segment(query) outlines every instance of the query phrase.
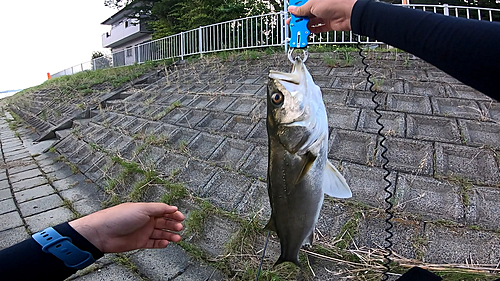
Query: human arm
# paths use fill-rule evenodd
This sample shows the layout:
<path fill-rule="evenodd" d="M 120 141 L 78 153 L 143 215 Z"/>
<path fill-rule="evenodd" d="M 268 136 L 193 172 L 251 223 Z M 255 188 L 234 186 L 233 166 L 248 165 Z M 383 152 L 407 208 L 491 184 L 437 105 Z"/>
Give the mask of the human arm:
<path fill-rule="evenodd" d="M 90 252 L 95 259 L 102 257 L 103 253 L 120 252 L 142 248 L 165 248 L 170 241 L 177 242 L 181 239 L 179 235 L 169 231 L 181 231 L 184 217 L 175 207 L 160 203 L 126 203 L 94 213 L 68 223 L 63 223 L 53 228 L 62 235 L 71 238 L 73 244 L 82 250 Z M 42 252 L 41 247 L 36 241 L 30 238 L 9 248 L 0 251 L 0 271 L 4 280 L 32 280 L 36 278 L 62 280 L 75 273 L 76 269 L 66 267 L 63 262 L 51 254 Z"/>
<path fill-rule="evenodd" d="M 500 57 L 497 53 L 500 45 L 500 23 L 495 23 L 484 21 L 470 20 L 421 11 L 384 3 L 366 0 L 329 0 L 325 1 L 317 0 L 310 0 L 300 7 L 290 7 L 289 11 L 297 15 L 307 15 L 312 16 L 310 30 L 314 32 L 322 32 L 330 30 L 351 30 L 355 33 L 379 40 L 413 54 L 430 63 L 464 83 L 498 100 L 500 99 L 500 94 L 496 80 L 500 73 Z M 329 4 L 330 10 L 336 10 L 336 13 L 326 12 L 318 12 L 318 8 Z M 345 29 L 338 29 L 340 25 L 334 25 L 335 22 L 340 22 Z M 324 24 L 319 27 L 312 27 L 319 24 Z"/>

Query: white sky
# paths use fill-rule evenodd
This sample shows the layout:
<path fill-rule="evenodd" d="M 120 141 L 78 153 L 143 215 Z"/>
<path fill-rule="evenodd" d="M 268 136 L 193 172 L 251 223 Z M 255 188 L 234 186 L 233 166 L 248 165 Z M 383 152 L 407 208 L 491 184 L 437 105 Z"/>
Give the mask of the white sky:
<path fill-rule="evenodd" d="M 108 49 L 102 49 L 101 35 L 110 30 L 110 26 L 99 25 L 105 20 L 118 11 L 104 6 L 104 0 L 34 0 L 14 1 L 0 0 L 0 13 L 1 17 L 0 32 L 0 91 L 23 89 L 43 83 L 47 78 L 47 72 L 54 73 L 81 63 L 90 61 L 93 50 L 110 53 Z"/>

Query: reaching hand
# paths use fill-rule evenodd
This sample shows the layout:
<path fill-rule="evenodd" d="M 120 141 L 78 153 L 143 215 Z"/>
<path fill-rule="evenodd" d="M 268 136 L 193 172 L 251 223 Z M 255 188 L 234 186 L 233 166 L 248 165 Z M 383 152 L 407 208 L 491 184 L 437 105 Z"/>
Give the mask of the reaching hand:
<path fill-rule="evenodd" d="M 351 17 L 351 13 L 356 0 L 310 0 L 301 6 L 289 6 L 287 11 L 297 16 L 308 16 L 310 20 L 308 26 L 309 30 L 313 33 L 319 33 L 333 30 L 342 31 L 351 31 L 351 25 L 350 21 Z M 290 19 L 288 19 L 286 24 L 289 24 Z"/>
<path fill-rule="evenodd" d="M 115 253 L 128 251 L 143 248 L 165 248 L 170 242 L 179 242 L 182 238 L 177 234 L 170 231 L 180 231 L 183 227 L 181 223 L 184 219 L 184 215 L 176 209 L 177 207 L 161 203 L 125 203 L 114 207 L 97 212 L 68 223 L 78 232 L 104 253 Z"/>

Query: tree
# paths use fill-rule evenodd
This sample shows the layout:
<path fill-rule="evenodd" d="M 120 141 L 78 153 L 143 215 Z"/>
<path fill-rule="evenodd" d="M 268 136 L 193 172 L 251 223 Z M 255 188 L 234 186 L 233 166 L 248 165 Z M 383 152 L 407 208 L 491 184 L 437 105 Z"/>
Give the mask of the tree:
<path fill-rule="evenodd" d="M 158 38 L 174 34 L 202 26 L 247 16 L 261 14 L 269 12 L 269 6 L 258 0 L 240 1 L 242 0 L 137 0 L 133 1 L 129 0 L 105 0 L 104 4 L 109 7 L 118 8 L 124 7 L 133 11 L 131 18 L 136 18 L 140 19 L 142 23 L 146 23 L 154 32 L 154 38 Z M 280 0 L 272 0 L 276 5 Z"/>

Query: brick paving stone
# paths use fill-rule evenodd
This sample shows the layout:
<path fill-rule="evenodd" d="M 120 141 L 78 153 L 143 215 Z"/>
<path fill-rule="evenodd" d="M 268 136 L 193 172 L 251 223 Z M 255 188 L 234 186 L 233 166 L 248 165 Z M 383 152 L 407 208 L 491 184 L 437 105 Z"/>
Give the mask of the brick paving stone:
<path fill-rule="evenodd" d="M 495 102 L 483 102 L 479 101 L 480 108 L 481 110 L 481 114 L 488 118 L 492 120 L 500 121 L 500 104 L 499 104 Z"/>
<path fill-rule="evenodd" d="M 131 132 L 132 136 L 134 134 L 140 134 L 149 135 L 154 134 L 154 132 L 160 128 L 163 124 L 159 122 L 149 121 L 146 122 L 136 130 L 132 131 Z"/>
<path fill-rule="evenodd" d="M 268 142 L 268 137 L 267 132 L 266 121 L 264 120 L 260 120 L 254 127 L 247 137 L 248 142 L 249 141 L 256 142 L 262 145 L 267 144 Z"/>
<path fill-rule="evenodd" d="M 232 137 L 237 137 L 243 139 L 245 139 L 255 125 L 257 121 L 252 118 L 241 116 L 235 115 L 222 127 L 221 131 L 228 135 Z"/>
<path fill-rule="evenodd" d="M 83 146 L 82 146 L 77 150 L 67 156 L 66 158 L 69 162 L 73 163 L 77 163 L 84 159 L 85 158 L 91 153 L 91 149 L 90 146 L 85 145 Z"/>
<path fill-rule="evenodd" d="M 0 231 L 0 250 L 1 250 L 16 244 L 30 238 L 30 237 L 27 233 L 24 227 L 15 227 L 17 228 L 7 229 L 9 230 Z"/>
<path fill-rule="evenodd" d="M 77 186 L 84 189 L 88 188 L 92 185 L 91 181 L 81 174 L 74 174 L 69 177 L 67 177 L 63 179 L 59 179 L 55 181 L 52 182 L 52 186 L 58 191 L 62 191 L 70 188 L 77 187 Z"/>
<path fill-rule="evenodd" d="M 97 163 L 90 168 L 89 168 L 85 174 L 88 177 L 93 181 L 96 182 L 102 179 L 105 175 L 106 171 L 112 167 L 114 162 L 112 161 L 110 157 L 106 156 L 102 158 L 97 162 Z"/>
<path fill-rule="evenodd" d="M 346 180 L 353 193 L 352 200 L 359 201 L 374 207 L 381 207 L 385 206 L 384 200 L 387 195 L 384 189 L 387 184 L 383 179 L 386 172 L 379 168 L 355 164 L 345 162 L 339 170 Z M 391 172 L 389 179 L 392 183 L 395 183 L 396 177 L 396 172 Z M 391 189 L 394 189 L 394 185 L 392 185 Z"/>
<path fill-rule="evenodd" d="M 209 216 L 204 223 L 203 232 L 199 236 L 196 241 L 200 248 L 207 252 L 209 256 L 214 257 L 224 254 L 225 248 L 225 244 L 230 241 L 233 236 L 238 230 L 238 226 L 235 222 L 228 220 L 219 218 L 214 216 Z"/>
<path fill-rule="evenodd" d="M 329 106 L 326 108 L 327 114 L 329 127 L 345 129 L 355 130 L 359 115 L 361 110 L 356 108 L 350 108 L 335 106 Z"/>
<path fill-rule="evenodd" d="M 118 135 L 120 136 L 116 136 L 116 137 L 113 141 L 108 144 L 103 144 L 103 145 L 108 151 L 115 152 L 119 151 L 129 143 L 134 140 L 133 139 L 133 138 L 123 135 Z M 90 152 L 89 150 L 88 155 Z"/>
<path fill-rule="evenodd" d="M 427 246 L 427 250 L 425 254 L 425 261 L 429 263 L 457 263 L 462 264 L 471 263 L 471 258 L 475 263 L 482 264 L 488 264 L 494 261 L 500 260 L 500 239 L 497 234 L 483 231 L 479 231 L 469 230 L 465 228 L 447 228 L 431 225 L 425 229 L 426 235 L 429 239 Z"/>
<path fill-rule="evenodd" d="M 432 114 L 432 110 L 430 101 L 428 97 L 423 96 L 407 95 L 393 94 L 389 94 L 387 98 L 387 110 L 390 110 L 411 113 Z"/>
<path fill-rule="evenodd" d="M 31 155 L 28 153 L 26 152 L 23 152 L 9 156 L 4 156 L 6 162 L 9 162 L 19 160 L 27 160 L 31 158 Z"/>
<path fill-rule="evenodd" d="M 267 114 L 267 104 L 265 100 L 263 100 L 259 102 L 250 115 L 252 119 L 261 119 L 266 118 Z"/>
<path fill-rule="evenodd" d="M 9 189 L 4 189 L 0 190 L 0 201 L 5 199 L 12 198 L 12 197 L 11 193 Z"/>
<path fill-rule="evenodd" d="M 466 218 L 468 222 L 474 225 L 478 225 L 482 227 L 487 229 L 491 229 L 496 231 L 500 230 L 500 222 L 498 219 L 498 215 L 500 211 L 500 205 L 497 203 L 500 202 L 500 189 L 496 187 L 472 187 L 472 194 L 470 198 L 469 213 L 466 214 Z"/>
<path fill-rule="evenodd" d="M 54 163 L 49 165 L 41 166 L 40 169 L 46 174 L 61 174 L 61 175 L 65 172 L 70 172 L 68 173 L 72 174 L 71 169 L 66 163 L 62 162 L 56 162 Z"/>
<path fill-rule="evenodd" d="M 152 280 L 173 280 L 173 278 L 181 274 L 191 265 L 191 257 L 177 245 L 171 243 L 165 249 L 143 250 L 135 253 L 130 256 L 130 260 L 138 267 L 139 271 Z"/>
<path fill-rule="evenodd" d="M 47 183 L 47 181 L 42 175 L 36 177 L 24 180 L 19 181 L 12 183 L 12 190 L 15 192 L 35 187 Z"/>
<path fill-rule="evenodd" d="M 328 88 L 324 88 L 322 89 L 321 89 L 324 102 L 327 105 L 345 105 L 347 97 L 349 93 L 350 92 L 346 90 L 332 89 Z"/>
<path fill-rule="evenodd" d="M 143 280 L 141 277 L 136 275 L 125 267 L 117 264 L 111 264 L 105 267 L 91 272 L 85 275 L 76 278 L 71 280 L 82 281 L 104 280 L 115 281 L 119 281 L 124 280 L 129 281 L 139 281 Z"/>
<path fill-rule="evenodd" d="M 163 122 L 174 124 L 176 122 L 189 111 L 185 108 L 176 108 L 172 110 L 163 117 L 160 120 Z"/>
<path fill-rule="evenodd" d="M 432 143 L 398 138 L 388 138 L 385 144 L 388 149 L 386 156 L 389 160 L 388 167 L 395 170 L 422 175 L 433 175 L 433 147 Z M 382 164 L 383 160 L 381 156 L 381 149 L 377 153 L 377 159 L 378 163 Z"/>
<path fill-rule="evenodd" d="M 8 180 L 1 180 L 0 183 L 0 190 L 11 188 L 10 187 Z"/>
<path fill-rule="evenodd" d="M 222 280 L 226 279 L 222 272 L 208 265 L 195 263 L 190 266 L 180 275 L 173 280 L 177 281 L 206 280 L 204 281 L 217 280 Z"/>
<path fill-rule="evenodd" d="M 23 217 L 25 217 L 40 213 L 48 210 L 56 208 L 62 205 L 63 203 L 61 199 L 57 194 L 53 194 L 48 196 L 39 198 L 19 204 L 19 208 Z"/>
<path fill-rule="evenodd" d="M 31 232 L 36 232 L 44 229 L 50 226 L 54 226 L 61 223 L 69 221 L 74 217 L 73 213 L 68 209 L 64 207 L 60 207 L 55 209 L 50 210 L 30 216 L 25 218 L 26 224 L 27 222 L 28 227 Z"/>
<path fill-rule="evenodd" d="M 49 185 L 45 184 L 37 187 L 32 188 L 17 192 L 14 195 L 18 203 L 22 203 L 30 200 L 46 196 L 54 193 L 55 192 L 53 188 Z"/>
<path fill-rule="evenodd" d="M 194 140 L 199 133 L 199 131 L 186 128 L 181 128 L 183 129 L 179 129 L 172 133 L 171 137 L 168 140 L 169 145 L 173 148 L 179 149 L 178 148 L 186 147 L 193 140 Z"/>
<path fill-rule="evenodd" d="M 448 144 L 436 143 L 436 170 L 440 175 L 449 176 L 457 176 L 487 184 L 498 184 L 500 181 L 500 173 L 496 163 L 495 156 L 491 150 L 482 149 Z"/>
<path fill-rule="evenodd" d="M 342 89 L 347 90 L 360 90 L 362 91 L 366 90 L 366 85 L 367 83 L 365 78 L 361 78 L 341 77 L 337 77 L 334 82 L 333 82 L 331 87 L 334 88 Z"/>
<path fill-rule="evenodd" d="M 376 136 L 377 135 L 338 129 L 333 129 L 331 133 L 329 142 L 330 146 L 329 150 L 328 157 L 339 160 L 346 160 L 362 164 L 372 163 L 374 161 L 376 141 Z"/>
<path fill-rule="evenodd" d="M 352 218 L 353 214 L 349 212 L 345 205 L 334 202 L 326 196 L 323 205 L 321 209 L 316 228 L 320 233 L 326 237 L 335 237 L 338 235 L 342 235 L 341 230 L 342 226 L 350 219 Z"/>
<path fill-rule="evenodd" d="M 481 117 L 481 112 L 478 105 L 476 101 L 470 100 L 459 99 L 445 98 L 436 98 L 432 97 L 431 100 L 433 109 L 435 115 L 457 117 L 465 118 L 478 119 Z"/>
<path fill-rule="evenodd" d="M 74 136 L 70 135 L 59 142 L 54 146 L 59 152 L 66 155 L 78 150 L 78 148 L 82 146 L 84 144 L 79 141 Z"/>
<path fill-rule="evenodd" d="M 249 115 L 255 107 L 259 101 L 258 99 L 242 97 L 235 100 L 232 104 L 228 106 L 225 112 L 244 115 Z"/>
<path fill-rule="evenodd" d="M 188 148 L 191 155 L 204 160 L 208 159 L 210 156 L 223 141 L 224 137 L 219 136 L 206 133 L 201 133 L 189 144 Z"/>
<path fill-rule="evenodd" d="M 138 129 L 144 125 L 147 121 L 144 119 L 128 116 L 132 119 L 130 121 L 121 125 L 120 128 L 124 130 L 129 134 L 131 135 L 135 133 Z"/>
<path fill-rule="evenodd" d="M 259 179 L 266 179 L 267 175 L 268 159 L 268 148 L 263 146 L 257 146 L 252 152 L 244 163 L 240 168 L 244 173 Z"/>
<path fill-rule="evenodd" d="M 267 184 L 261 181 L 254 181 L 248 191 L 244 196 L 236 209 L 239 214 L 249 218 L 253 218 L 256 214 L 263 228 L 271 216 L 271 208 L 268 195 Z"/>
<path fill-rule="evenodd" d="M 402 113 L 391 112 L 385 111 L 378 111 L 382 116 L 380 120 L 384 127 L 382 131 L 383 134 L 391 136 L 404 137 L 406 129 L 405 119 L 405 115 Z M 377 133 L 380 127 L 376 122 L 378 115 L 371 109 L 362 109 L 357 126 L 357 130 L 365 132 L 373 133 Z"/>
<path fill-rule="evenodd" d="M 262 86 L 263 85 L 253 85 L 246 83 L 248 84 L 243 84 L 233 91 L 233 94 L 239 95 L 240 94 L 253 95 L 257 92 L 259 91 Z"/>
<path fill-rule="evenodd" d="M 396 188 L 396 209 L 408 213 L 417 214 L 427 220 L 451 220 L 457 222 L 463 222 L 465 215 L 460 192 L 460 187 L 443 181 L 439 181 L 432 178 L 399 173 Z M 443 207 L 446 208 L 446 212 L 443 212 Z"/>
<path fill-rule="evenodd" d="M 215 97 L 203 95 L 198 95 L 196 99 L 190 104 L 190 108 L 191 107 L 198 109 L 201 109 L 206 107 L 214 98 Z"/>
<path fill-rule="evenodd" d="M 39 167 L 35 164 L 34 163 L 30 164 L 32 162 L 30 161 L 25 162 L 27 163 L 21 162 L 20 165 L 13 166 L 13 167 L 8 169 L 9 175 L 14 175 L 14 174 L 38 168 Z"/>
<path fill-rule="evenodd" d="M 178 125 L 184 126 L 189 128 L 193 128 L 208 114 L 206 111 L 198 110 L 190 110 L 190 111 L 183 115 L 176 123 Z"/>
<path fill-rule="evenodd" d="M 414 139 L 434 141 L 449 142 L 460 143 L 460 133 L 455 119 L 449 118 L 434 117 L 430 116 L 414 115 L 407 115 L 407 136 Z"/>
<path fill-rule="evenodd" d="M 11 212 L 0 215 L 0 231 L 5 231 L 3 230 L 11 229 L 16 227 L 23 226 L 23 222 L 18 212 L 16 211 L 12 211 L 14 212 Z"/>
<path fill-rule="evenodd" d="M 92 199 L 83 199 L 72 203 L 73 208 L 77 211 L 80 215 L 85 216 L 98 211 L 102 209 L 101 205 L 103 201 Z"/>
<path fill-rule="evenodd" d="M 0 204 L 0 215 L 3 214 L 14 211 L 16 211 L 16 206 L 13 199 L 12 198 L 9 198 L 5 199 L 1 199 Z"/>
<path fill-rule="evenodd" d="M 401 220 L 396 221 L 392 221 L 394 226 L 392 230 L 394 235 L 391 239 L 393 244 L 392 249 L 395 252 L 399 254 L 403 254 L 405 258 L 413 259 L 417 258 L 416 249 L 414 248 L 415 240 L 422 236 L 423 224 L 422 222 L 408 222 Z M 359 223 L 357 234 L 352 241 L 357 246 L 350 246 L 353 247 L 373 249 L 378 249 L 385 244 L 384 238 L 387 236 L 384 230 L 386 227 L 385 218 L 381 217 L 368 217 L 365 219 L 361 219 Z"/>
<path fill-rule="evenodd" d="M 15 145 L 17 146 L 5 147 L 7 148 L 2 147 L 2 151 L 4 154 L 5 155 L 10 155 L 19 153 L 20 151 L 24 151 L 26 148 L 22 145 Z"/>
<path fill-rule="evenodd" d="M 465 99 L 482 100 L 489 101 L 492 99 L 491 98 L 484 94 L 470 87 L 463 84 L 452 83 L 448 83 L 446 87 L 446 90 L 450 97 L 454 98 Z"/>
<path fill-rule="evenodd" d="M 2 137 L 2 150 L 5 151 L 11 151 L 20 149 L 25 148 L 22 143 L 19 139 L 10 141 L 5 141 Z"/>
<path fill-rule="evenodd" d="M 224 111 L 229 105 L 233 103 L 236 99 L 235 97 L 221 96 L 219 96 L 213 100 L 205 107 L 211 110 Z"/>
<path fill-rule="evenodd" d="M 216 149 L 210 157 L 209 160 L 214 162 L 219 166 L 224 167 L 228 167 L 232 169 L 237 170 L 246 160 L 250 154 L 253 149 L 254 145 L 250 143 L 243 141 L 235 139 L 226 138 L 222 144 Z"/>
<path fill-rule="evenodd" d="M 495 148 L 500 148 L 500 125 L 495 123 L 491 123 L 481 122 L 469 120 L 458 120 L 459 124 L 464 140 L 467 145 L 481 146 L 486 145 Z"/>
<path fill-rule="evenodd" d="M 6 180 L 7 178 L 6 169 L 0 169 L 0 181 Z"/>
<path fill-rule="evenodd" d="M 140 163 L 145 166 L 148 167 L 153 167 L 156 162 L 165 154 L 166 150 L 163 148 L 161 148 L 154 146 L 149 145 L 140 152 L 137 157 Z"/>
<path fill-rule="evenodd" d="M 231 118 L 231 115 L 229 114 L 217 112 L 209 112 L 196 126 L 197 129 L 209 131 L 213 130 L 215 131 L 221 129 L 224 124 Z"/>
<path fill-rule="evenodd" d="M 250 179 L 235 173 L 223 171 L 220 171 L 214 175 L 204 188 L 202 197 L 206 198 L 215 205 L 227 211 L 233 211 L 237 206 L 251 186 L 252 182 Z"/>
<path fill-rule="evenodd" d="M 80 171 L 84 173 L 88 171 L 91 167 L 99 162 L 105 155 L 104 153 L 97 151 L 96 152 L 92 151 L 88 156 L 80 161 L 77 165 Z M 58 175 L 57 176 L 58 179 L 64 177 L 62 177 Z M 67 176 L 67 173 L 62 174 Z M 122 150 L 126 148 L 125 146 Z M 72 171 L 71 174 L 73 174 Z"/>
<path fill-rule="evenodd" d="M 185 156 L 171 152 L 168 152 L 164 154 L 163 158 L 158 161 L 155 166 L 155 169 L 159 172 L 166 176 L 169 176 L 178 172 L 186 166 L 189 159 Z"/>
<path fill-rule="evenodd" d="M 361 91 L 349 91 L 349 96 L 348 94 L 346 105 L 354 107 L 369 108 L 371 109 L 375 107 L 375 105 L 372 99 L 373 94 L 371 92 Z M 382 109 L 385 105 L 387 95 L 382 93 L 378 93 L 376 97 L 376 101 L 382 106 Z"/>
<path fill-rule="evenodd" d="M 222 92 L 224 94 L 230 94 L 234 92 L 240 85 L 239 83 L 237 84 L 233 84 L 235 81 L 236 80 L 240 78 L 239 75 L 238 77 L 234 77 L 232 78 L 228 77 L 226 81 L 229 81 L 229 83 L 223 85 L 217 89 L 218 92 Z"/>
<path fill-rule="evenodd" d="M 405 89 L 405 93 L 415 95 L 423 96 L 427 97 L 431 96 L 438 97 L 447 97 L 446 91 L 444 86 L 442 83 L 438 82 L 424 82 L 426 83 L 421 82 L 405 81 L 404 87 Z"/>
<path fill-rule="evenodd" d="M 183 168 L 175 178 L 176 181 L 184 183 L 187 189 L 196 194 L 201 195 L 204 187 L 217 172 L 222 170 L 221 169 L 196 160 L 190 160 L 186 162 Z"/>

